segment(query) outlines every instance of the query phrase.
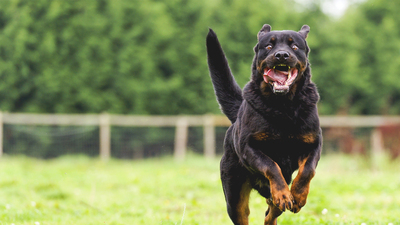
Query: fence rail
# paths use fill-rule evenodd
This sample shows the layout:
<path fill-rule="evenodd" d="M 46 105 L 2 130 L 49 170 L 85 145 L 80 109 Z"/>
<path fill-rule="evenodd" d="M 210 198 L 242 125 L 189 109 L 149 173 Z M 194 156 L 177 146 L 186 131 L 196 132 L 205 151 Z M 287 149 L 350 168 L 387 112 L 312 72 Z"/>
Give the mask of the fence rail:
<path fill-rule="evenodd" d="M 206 157 L 211 158 L 215 157 L 215 127 L 228 127 L 231 123 L 225 116 L 219 115 L 201 115 L 187 116 L 183 115 L 175 116 L 147 116 L 125 115 L 116 115 L 104 113 L 102 114 L 36 114 L 0 112 L 0 157 L 3 152 L 3 124 L 37 125 L 86 126 L 91 125 L 100 127 L 100 146 L 99 153 L 101 159 L 108 160 L 111 155 L 111 126 L 139 127 L 176 127 L 175 133 L 174 156 L 177 160 L 185 158 L 188 135 L 188 128 L 199 126 L 204 127 L 204 153 Z M 400 116 L 320 116 L 321 127 L 340 127 L 353 128 L 368 127 L 375 128 L 387 125 L 400 125 Z M 377 128 L 371 134 L 371 148 L 376 151 L 381 151 L 383 148 L 382 136 Z"/>

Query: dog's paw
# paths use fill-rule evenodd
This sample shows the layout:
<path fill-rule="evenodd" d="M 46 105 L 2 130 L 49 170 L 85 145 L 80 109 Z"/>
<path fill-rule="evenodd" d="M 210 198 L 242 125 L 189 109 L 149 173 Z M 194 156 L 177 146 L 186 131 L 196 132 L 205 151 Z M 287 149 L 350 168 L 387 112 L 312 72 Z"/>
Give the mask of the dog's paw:
<path fill-rule="evenodd" d="M 292 211 L 294 213 L 298 213 L 301 209 L 306 203 L 308 194 L 309 193 L 309 189 L 308 187 L 296 188 L 298 186 L 292 186 L 291 193 L 293 197 L 294 201 L 294 203 L 292 209 L 289 211 Z"/>
<path fill-rule="evenodd" d="M 291 210 L 293 209 L 294 201 L 294 199 L 291 193 L 288 188 L 284 188 L 283 190 L 271 190 L 272 203 L 282 211 L 283 212 L 287 210 L 285 209 Z"/>

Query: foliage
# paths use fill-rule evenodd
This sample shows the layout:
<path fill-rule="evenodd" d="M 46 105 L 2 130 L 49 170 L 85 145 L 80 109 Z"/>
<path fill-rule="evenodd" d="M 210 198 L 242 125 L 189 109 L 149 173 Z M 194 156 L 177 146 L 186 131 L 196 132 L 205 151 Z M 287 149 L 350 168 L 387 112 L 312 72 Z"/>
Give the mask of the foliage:
<path fill-rule="evenodd" d="M 304 23 L 312 26 L 308 41 L 312 50 L 310 54 L 314 77 L 321 94 L 320 110 L 322 114 L 396 114 L 400 112 L 400 81 L 396 76 L 399 70 L 400 34 L 397 28 L 400 24 L 399 5 L 393 0 L 369 0 L 352 6 L 342 18 L 335 20 L 321 13 L 318 0 L 313 1 L 305 7 L 292 0 L 242 1 L 208 0 L 204 1 L 186 0 L 98 0 L 76 1 L 50 0 L 0 0 L 0 107 L 2 111 L 61 113 L 98 113 L 102 112 L 130 114 L 198 114 L 219 112 L 208 76 L 204 43 L 208 26 L 216 31 L 225 50 L 236 78 L 242 87 L 250 78 L 250 66 L 257 33 L 264 23 L 270 23 L 274 29 L 289 29 L 298 30 Z"/>
<path fill-rule="evenodd" d="M 127 224 L 231 224 L 225 209 L 225 203 L 218 171 L 218 160 L 206 160 L 198 156 L 191 155 L 186 161 L 178 163 L 169 158 L 135 161 L 112 160 L 107 163 L 79 156 L 68 156 L 46 161 L 22 157 L 3 157 L 0 161 L 1 190 L 0 195 L 0 224 L 18 224 L 25 225 L 38 223 L 42 225 L 55 224 L 108 224 L 112 225 Z M 277 221 L 283 224 L 390 224 L 399 224 L 400 185 L 398 177 L 399 162 L 378 161 L 372 169 L 369 162 L 364 159 L 339 156 L 323 156 L 318 166 L 316 176 L 313 180 L 307 204 L 297 215 L 286 211 Z M 250 201 L 250 224 L 262 224 L 263 218 L 267 205 L 257 193 L 253 191 Z"/>
<path fill-rule="evenodd" d="M 313 55 L 313 59 L 317 58 L 318 65 L 313 68 L 316 75 L 315 80 L 319 86 L 322 99 L 320 107 L 322 113 L 377 114 L 400 114 L 399 101 L 400 81 L 397 77 L 400 67 L 400 33 L 397 28 L 400 24 L 400 17 L 398 13 L 399 5 L 392 1 L 386 0 L 369 0 L 361 4 L 352 6 L 343 17 L 336 21 L 332 22 L 320 37 L 323 41 L 320 52 Z"/>

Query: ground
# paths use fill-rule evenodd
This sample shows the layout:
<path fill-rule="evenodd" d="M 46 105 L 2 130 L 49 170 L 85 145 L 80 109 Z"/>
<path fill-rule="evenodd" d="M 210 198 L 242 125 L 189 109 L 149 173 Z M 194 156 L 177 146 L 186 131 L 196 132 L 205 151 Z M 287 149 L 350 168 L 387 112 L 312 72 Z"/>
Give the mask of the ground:
<path fill-rule="evenodd" d="M 40 225 L 55 224 L 60 225 L 80 224 L 84 225 L 97 224 L 124 224 L 128 225 L 137 224 L 191 224 L 231 224 L 226 212 L 224 198 L 219 177 L 219 159 L 207 160 L 200 156 L 191 155 L 183 162 L 176 162 L 171 158 L 151 159 L 138 161 L 118 160 L 114 159 L 108 162 L 82 156 L 66 156 L 51 160 L 41 160 L 17 156 L 5 156 L 0 159 L 0 225 Z M 278 220 L 279 224 L 356 224 L 377 225 L 400 224 L 400 161 L 392 161 L 379 157 L 374 157 L 373 160 L 359 156 L 330 155 L 323 156 L 317 169 L 317 173 L 311 184 L 311 190 L 307 204 L 297 215 L 286 211 Z M 263 199 L 253 192 L 251 196 L 251 207 L 250 224 L 262 224 L 264 212 L 267 206 Z"/>

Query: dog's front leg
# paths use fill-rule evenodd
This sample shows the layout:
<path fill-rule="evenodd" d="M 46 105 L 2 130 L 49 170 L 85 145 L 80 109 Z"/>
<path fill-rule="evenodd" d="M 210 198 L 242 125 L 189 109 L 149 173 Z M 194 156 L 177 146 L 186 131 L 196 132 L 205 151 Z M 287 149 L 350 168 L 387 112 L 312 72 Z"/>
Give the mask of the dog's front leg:
<path fill-rule="evenodd" d="M 299 168 L 298 173 L 296 177 L 293 181 L 291 188 L 291 193 L 294 199 L 294 204 L 291 210 L 294 214 L 295 213 L 299 212 L 306 203 L 309 191 L 311 179 L 315 176 L 315 170 L 319 160 L 321 152 L 321 147 L 322 141 L 321 134 L 315 144 L 316 146 L 310 154 L 304 158 L 299 159 L 298 164 L 299 162 Z"/>
<path fill-rule="evenodd" d="M 283 176 L 280 168 L 276 162 L 266 155 L 259 150 L 253 148 L 248 145 L 247 144 L 243 151 L 242 158 L 246 164 L 253 169 L 257 170 L 265 176 L 269 180 L 270 186 L 271 195 L 273 204 L 282 211 L 285 211 L 286 209 L 291 210 L 293 206 L 293 198 L 289 190 L 289 188 Z"/>

